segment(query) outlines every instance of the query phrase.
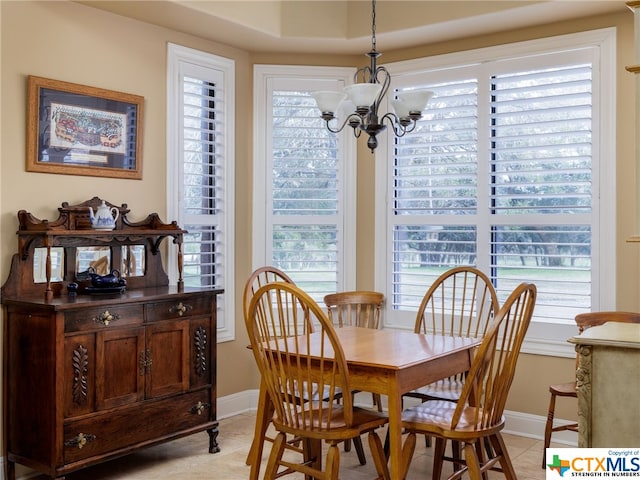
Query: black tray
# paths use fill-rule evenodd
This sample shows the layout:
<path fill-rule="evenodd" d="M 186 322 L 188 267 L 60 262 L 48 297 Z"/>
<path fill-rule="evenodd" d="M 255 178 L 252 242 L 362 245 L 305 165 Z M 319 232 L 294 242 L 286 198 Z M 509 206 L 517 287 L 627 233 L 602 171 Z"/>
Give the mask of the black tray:
<path fill-rule="evenodd" d="M 103 287 L 86 287 L 83 292 L 93 295 L 100 294 L 104 294 L 123 293 L 126 289 L 126 285 L 117 285 L 119 286 Z"/>

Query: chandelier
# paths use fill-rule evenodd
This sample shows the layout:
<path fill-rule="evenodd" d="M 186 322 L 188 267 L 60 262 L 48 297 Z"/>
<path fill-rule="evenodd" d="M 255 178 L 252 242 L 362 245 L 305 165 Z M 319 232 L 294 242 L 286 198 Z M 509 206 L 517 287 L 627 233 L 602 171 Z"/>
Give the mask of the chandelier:
<path fill-rule="evenodd" d="M 434 92 L 428 91 L 409 91 L 398 93 L 391 102 L 394 112 L 388 112 L 380 117 L 379 112 L 380 105 L 390 86 L 391 77 L 385 66 L 377 66 L 377 58 L 382 55 L 376 49 L 376 0 L 372 0 L 372 49 L 366 54 L 370 59 L 370 65 L 358 69 L 354 77 L 354 84 L 344 88 L 343 92 L 327 91 L 312 92 L 312 96 L 315 100 L 328 130 L 333 133 L 339 133 L 348 125 L 353 129 L 354 137 L 359 138 L 363 131 L 368 135 L 367 145 L 372 154 L 378 145 L 377 135 L 388 127 L 383 123 L 386 120 L 397 137 L 401 137 L 415 129 L 418 120 L 422 117 L 422 112 Z M 351 110 L 340 125 L 335 113 L 340 110 Z"/>

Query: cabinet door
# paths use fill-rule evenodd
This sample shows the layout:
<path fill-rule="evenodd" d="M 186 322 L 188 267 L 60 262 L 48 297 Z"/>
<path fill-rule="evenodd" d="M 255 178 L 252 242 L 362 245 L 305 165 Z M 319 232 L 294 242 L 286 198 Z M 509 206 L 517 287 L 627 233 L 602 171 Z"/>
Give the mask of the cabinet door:
<path fill-rule="evenodd" d="M 140 401 L 144 398 L 145 370 L 145 331 L 143 327 L 104 330 L 96 333 L 96 407 L 100 410 Z"/>
<path fill-rule="evenodd" d="M 146 353 L 150 362 L 147 374 L 145 391 L 147 398 L 151 398 L 184 392 L 188 390 L 189 380 L 189 320 L 179 320 L 177 321 L 164 321 L 151 324 L 146 327 L 147 343 Z"/>

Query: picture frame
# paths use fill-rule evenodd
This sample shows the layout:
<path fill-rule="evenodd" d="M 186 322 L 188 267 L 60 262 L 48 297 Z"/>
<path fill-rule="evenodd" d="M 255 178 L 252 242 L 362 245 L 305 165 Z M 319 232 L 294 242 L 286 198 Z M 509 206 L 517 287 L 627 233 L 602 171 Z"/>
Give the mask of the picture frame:
<path fill-rule="evenodd" d="M 142 130 L 144 97 L 136 95 L 34 76 L 28 76 L 27 141 L 26 170 L 30 172 L 92 176 L 131 179 L 142 179 Z"/>

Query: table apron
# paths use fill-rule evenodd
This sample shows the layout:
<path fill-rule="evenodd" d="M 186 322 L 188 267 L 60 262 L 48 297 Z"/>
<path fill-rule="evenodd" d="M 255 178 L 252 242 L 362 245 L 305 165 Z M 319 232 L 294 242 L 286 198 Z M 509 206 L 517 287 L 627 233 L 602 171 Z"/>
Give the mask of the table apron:
<path fill-rule="evenodd" d="M 430 359 L 424 363 L 419 363 L 412 366 L 400 369 L 385 368 L 374 365 L 359 365 L 349 364 L 350 387 L 355 390 L 385 394 L 389 393 L 390 385 L 394 383 L 397 391 L 401 394 L 453 375 L 467 371 L 470 367 L 470 350 L 463 350 L 435 359 Z M 391 381 L 395 378 L 395 382 Z"/>

